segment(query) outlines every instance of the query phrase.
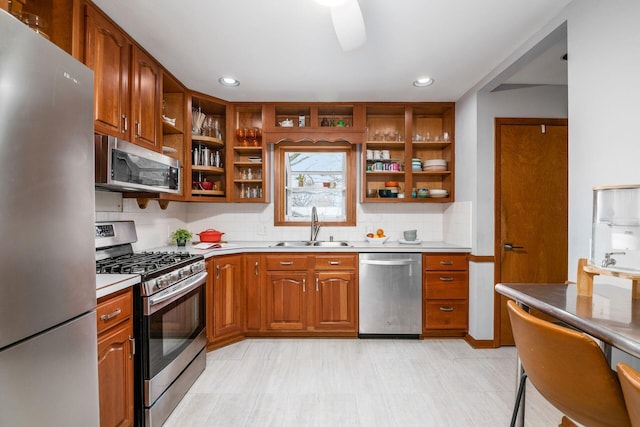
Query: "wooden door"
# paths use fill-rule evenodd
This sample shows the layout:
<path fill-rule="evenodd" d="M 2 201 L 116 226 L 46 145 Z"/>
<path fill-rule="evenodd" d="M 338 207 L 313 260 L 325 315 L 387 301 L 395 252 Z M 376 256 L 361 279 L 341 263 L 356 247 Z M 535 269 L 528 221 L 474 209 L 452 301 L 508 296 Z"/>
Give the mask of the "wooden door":
<path fill-rule="evenodd" d="M 265 305 L 267 329 L 274 330 L 302 330 L 306 329 L 307 301 L 307 272 L 268 272 L 265 285 Z"/>
<path fill-rule="evenodd" d="M 496 229 L 495 243 L 496 265 L 496 283 L 562 283 L 567 280 L 568 244 L 568 129 L 566 119 L 496 119 L 496 199 L 495 203 Z M 513 339 L 506 309 L 506 299 L 496 294 L 495 333 L 499 345 L 513 345 Z"/>
<path fill-rule="evenodd" d="M 129 79 L 130 43 L 123 33 L 101 14 L 92 7 L 87 8 L 85 55 L 85 64 L 94 71 L 94 127 L 96 132 L 107 134 L 122 138 L 129 139 Z"/>
<path fill-rule="evenodd" d="M 214 300 L 214 333 L 215 337 L 219 337 L 242 331 L 242 327 L 241 306 L 243 293 L 241 263 L 242 259 L 241 255 L 225 256 L 214 258 L 213 302 Z"/>
<path fill-rule="evenodd" d="M 317 330 L 336 329 L 356 331 L 356 283 L 355 272 L 351 271 L 321 271 L 315 273 L 314 314 L 314 326 Z"/>
<path fill-rule="evenodd" d="M 131 107 L 132 117 L 132 143 L 160 152 L 160 137 L 161 126 L 160 117 L 160 101 L 161 79 L 160 66 L 150 57 L 138 48 L 134 47 L 132 51 Z"/>
<path fill-rule="evenodd" d="M 134 426 L 133 368 L 133 356 L 131 338 L 133 334 L 133 324 L 129 321 L 98 335 L 98 366 L 100 421 L 100 426 Z"/>

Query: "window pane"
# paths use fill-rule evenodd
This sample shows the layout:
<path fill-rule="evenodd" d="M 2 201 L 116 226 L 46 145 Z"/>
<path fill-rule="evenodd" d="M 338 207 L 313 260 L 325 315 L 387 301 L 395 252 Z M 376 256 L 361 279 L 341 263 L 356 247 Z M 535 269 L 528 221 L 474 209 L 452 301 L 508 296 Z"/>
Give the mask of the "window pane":
<path fill-rule="evenodd" d="M 320 221 L 334 221 L 341 222 L 346 220 L 346 152 L 303 152 L 295 151 L 285 153 L 285 176 L 286 188 L 285 221 L 309 222 L 312 207 L 316 206 Z"/>

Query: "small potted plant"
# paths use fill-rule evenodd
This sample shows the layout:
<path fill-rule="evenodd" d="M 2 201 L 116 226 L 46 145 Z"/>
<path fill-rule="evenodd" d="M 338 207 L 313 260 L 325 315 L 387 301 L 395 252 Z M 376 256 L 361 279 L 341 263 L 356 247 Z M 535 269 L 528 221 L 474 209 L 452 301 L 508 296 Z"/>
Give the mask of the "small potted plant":
<path fill-rule="evenodd" d="M 172 241 L 175 241 L 177 244 L 177 246 L 186 246 L 186 242 L 192 238 L 193 234 L 189 231 L 185 229 L 180 228 L 173 232 L 171 236 Z"/>
<path fill-rule="evenodd" d="M 298 175 L 296 178 L 297 182 L 298 180 L 298 185 L 299 187 L 303 187 L 305 182 L 305 176 L 302 174 Z"/>

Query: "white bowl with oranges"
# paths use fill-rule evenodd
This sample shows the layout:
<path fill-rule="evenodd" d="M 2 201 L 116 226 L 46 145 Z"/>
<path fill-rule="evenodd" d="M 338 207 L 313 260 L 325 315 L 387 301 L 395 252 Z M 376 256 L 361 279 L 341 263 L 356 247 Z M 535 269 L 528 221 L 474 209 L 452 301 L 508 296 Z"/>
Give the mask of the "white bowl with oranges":
<path fill-rule="evenodd" d="M 369 233 L 365 236 L 368 242 L 374 244 L 382 244 L 388 240 L 389 236 L 385 235 L 384 230 L 382 229 L 377 229 L 375 233 Z"/>

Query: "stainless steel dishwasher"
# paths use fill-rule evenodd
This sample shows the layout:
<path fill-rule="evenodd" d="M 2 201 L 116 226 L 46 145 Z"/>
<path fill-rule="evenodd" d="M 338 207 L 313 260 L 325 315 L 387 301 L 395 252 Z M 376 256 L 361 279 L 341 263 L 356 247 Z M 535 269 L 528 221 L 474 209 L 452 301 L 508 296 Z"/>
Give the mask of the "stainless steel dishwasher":
<path fill-rule="evenodd" d="M 359 334 L 360 338 L 388 337 L 418 338 L 422 330 L 422 278 L 421 253 L 360 253 L 359 258 Z"/>

